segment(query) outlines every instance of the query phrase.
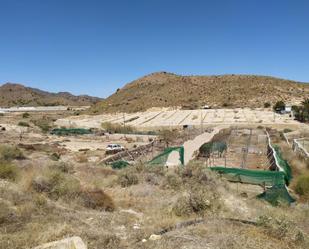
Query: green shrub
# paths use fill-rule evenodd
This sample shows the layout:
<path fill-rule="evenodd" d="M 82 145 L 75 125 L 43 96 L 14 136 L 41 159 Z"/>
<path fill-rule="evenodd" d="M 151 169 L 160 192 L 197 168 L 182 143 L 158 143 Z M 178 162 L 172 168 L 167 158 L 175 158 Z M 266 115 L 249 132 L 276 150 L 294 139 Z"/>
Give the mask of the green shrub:
<path fill-rule="evenodd" d="M 285 105 L 284 101 L 277 101 L 273 107 L 273 110 L 276 111 L 281 111 L 285 109 Z"/>
<path fill-rule="evenodd" d="M 30 116 L 30 114 L 26 112 L 27 113 L 23 113 L 22 116 L 24 118 L 29 118 Z"/>
<path fill-rule="evenodd" d="M 50 159 L 54 161 L 58 161 L 60 158 L 60 154 L 56 153 L 52 153 L 50 156 Z"/>
<path fill-rule="evenodd" d="M 285 128 L 283 131 L 283 133 L 288 133 L 294 131 L 288 128 Z"/>
<path fill-rule="evenodd" d="M 11 146 L 1 145 L 0 148 L 0 160 L 11 161 L 9 160 L 18 159 L 24 159 L 24 156 L 22 152 L 19 148 Z"/>
<path fill-rule="evenodd" d="M 18 121 L 18 126 L 26 127 L 30 127 L 30 126 L 27 122 L 21 121 L 19 123 Z"/>
<path fill-rule="evenodd" d="M 12 180 L 16 180 L 18 174 L 18 170 L 16 166 L 14 164 L 4 161 L 0 162 L 0 178 L 5 179 Z"/>
<path fill-rule="evenodd" d="M 42 132 L 46 133 L 52 128 L 51 121 L 46 119 L 41 119 L 39 120 L 31 120 L 33 124 L 40 128 Z"/>
<path fill-rule="evenodd" d="M 309 173 L 307 173 L 304 175 L 299 176 L 296 180 L 295 189 L 296 193 L 303 197 L 308 198 L 309 198 Z"/>
<path fill-rule="evenodd" d="M 264 104 L 264 108 L 269 108 L 271 106 L 270 102 L 265 102 Z"/>

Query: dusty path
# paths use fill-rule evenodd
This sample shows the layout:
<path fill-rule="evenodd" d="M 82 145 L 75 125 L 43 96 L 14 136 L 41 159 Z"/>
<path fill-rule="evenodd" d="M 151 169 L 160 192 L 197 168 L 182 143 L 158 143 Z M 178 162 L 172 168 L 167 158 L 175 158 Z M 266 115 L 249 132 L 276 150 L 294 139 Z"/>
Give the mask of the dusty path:
<path fill-rule="evenodd" d="M 196 137 L 192 140 L 190 140 L 186 141 L 183 145 L 184 149 L 184 163 L 186 166 L 190 160 L 194 159 L 195 153 L 203 144 L 210 141 L 213 137 L 216 134 L 222 129 L 230 127 L 227 125 L 216 126 L 212 131 L 213 132 L 206 132 Z M 166 163 L 167 166 L 175 166 L 180 164 L 179 157 L 179 153 L 175 152 L 176 153 L 172 152 L 169 156 Z"/>

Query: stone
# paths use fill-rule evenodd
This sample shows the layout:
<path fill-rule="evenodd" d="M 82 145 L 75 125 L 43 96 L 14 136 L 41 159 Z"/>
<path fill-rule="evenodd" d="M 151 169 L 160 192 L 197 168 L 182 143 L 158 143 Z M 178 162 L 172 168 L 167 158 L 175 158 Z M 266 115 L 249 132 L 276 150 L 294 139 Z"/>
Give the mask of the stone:
<path fill-rule="evenodd" d="M 46 243 L 32 249 L 87 249 L 87 247 L 80 237 L 74 236 L 75 237 L 71 237 L 61 240 L 48 243 Z"/>
<path fill-rule="evenodd" d="M 152 234 L 149 238 L 149 240 L 153 240 L 152 241 L 156 240 L 160 240 L 161 239 L 161 235 Z"/>

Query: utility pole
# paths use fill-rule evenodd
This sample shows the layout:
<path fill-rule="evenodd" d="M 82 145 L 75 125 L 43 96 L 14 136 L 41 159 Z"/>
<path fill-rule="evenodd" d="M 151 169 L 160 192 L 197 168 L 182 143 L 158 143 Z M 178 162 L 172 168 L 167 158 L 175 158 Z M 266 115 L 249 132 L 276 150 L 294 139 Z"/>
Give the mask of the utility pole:
<path fill-rule="evenodd" d="M 203 133 L 203 122 L 202 113 L 202 109 L 200 114 L 201 122 L 201 133 Z"/>

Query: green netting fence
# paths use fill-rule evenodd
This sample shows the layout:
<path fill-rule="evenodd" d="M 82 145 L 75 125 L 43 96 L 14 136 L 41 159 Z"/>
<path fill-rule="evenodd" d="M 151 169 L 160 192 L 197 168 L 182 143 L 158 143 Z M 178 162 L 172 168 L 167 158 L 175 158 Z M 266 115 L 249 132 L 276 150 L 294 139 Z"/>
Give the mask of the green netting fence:
<path fill-rule="evenodd" d="M 130 165 L 127 161 L 121 160 L 119 160 L 111 163 L 111 167 L 114 169 L 121 169 L 127 167 L 129 165 Z"/>
<path fill-rule="evenodd" d="M 284 202 L 289 204 L 295 201 L 295 200 L 289 193 L 286 186 L 291 182 L 292 176 L 291 168 L 287 161 L 283 159 L 279 146 L 272 146 L 269 142 L 269 148 L 272 152 L 270 159 L 271 163 L 273 163 L 277 171 L 263 170 L 252 170 L 236 168 L 216 167 L 211 167 L 211 170 L 216 171 L 220 174 L 224 176 L 228 181 L 260 185 L 263 186 L 272 186 L 257 197 L 265 200 L 269 202 L 273 205 L 277 205 Z"/>
<path fill-rule="evenodd" d="M 256 170 L 252 170 L 236 168 L 215 167 L 211 167 L 210 169 L 217 172 L 225 177 L 229 181 L 245 183 L 249 184 L 262 185 L 268 186 L 279 185 L 285 184 L 285 173 L 281 171 Z"/>
<path fill-rule="evenodd" d="M 292 197 L 291 196 L 287 190 L 286 186 L 283 184 L 277 184 L 279 185 L 275 185 L 268 189 L 266 191 L 256 197 L 267 201 L 270 203 L 275 206 L 282 203 L 289 204 L 295 202 L 295 199 Z"/>
<path fill-rule="evenodd" d="M 207 142 L 209 143 L 205 143 L 199 148 L 199 152 L 201 156 L 205 156 L 209 157 L 211 153 L 216 152 L 217 152 L 221 153 L 227 149 L 227 144 L 224 142 Z"/>
<path fill-rule="evenodd" d="M 275 156 L 277 163 L 281 167 L 285 174 L 285 177 L 286 183 L 288 186 L 292 179 L 292 175 L 291 168 L 287 161 L 282 158 L 282 155 L 279 147 L 277 146 L 273 146 L 275 151 L 276 152 L 274 156 Z"/>
<path fill-rule="evenodd" d="M 90 129 L 76 128 L 56 128 L 51 131 L 51 134 L 56 135 L 62 136 L 69 135 L 79 135 L 92 134 L 92 131 Z"/>
<path fill-rule="evenodd" d="M 179 159 L 182 165 L 184 165 L 184 149 L 181 145 L 181 147 L 170 147 L 165 149 L 164 152 L 155 157 L 150 161 L 147 163 L 150 165 L 165 165 L 170 154 L 171 153 L 174 151 L 178 151 L 179 153 Z"/>

